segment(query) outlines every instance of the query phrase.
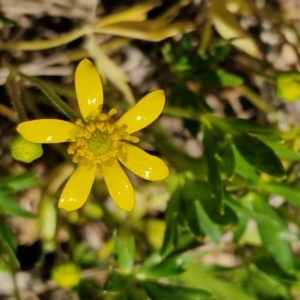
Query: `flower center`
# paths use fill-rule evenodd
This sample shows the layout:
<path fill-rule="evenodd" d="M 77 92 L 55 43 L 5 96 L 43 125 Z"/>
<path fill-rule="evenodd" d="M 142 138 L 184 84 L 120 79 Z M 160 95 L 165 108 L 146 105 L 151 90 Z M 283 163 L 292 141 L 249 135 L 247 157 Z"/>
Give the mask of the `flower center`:
<path fill-rule="evenodd" d="M 113 142 L 108 132 L 102 132 L 98 130 L 96 130 L 96 131 L 92 133 L 91 137 L 87 140 L 88 148 L 90 151 L 96 155 L 102 155 L 110 151 L 113 145 Z"/>
<path fill-rule="evenodd" d="M 68 153 L 73 155 L 73 161 L 77 163 L 83 160 L 88 163 L 97 164 L 102 164 L 122 153 L 126 153 L 127 149 L 125 140 L 136 143 L 140 140 L 136 137 L 132 136 L 126 132 L 127 125 L 123 124 L 122 125 L 111 123 L 110 120 L 111 116 L 117 113 L 117 109 L 111 109 L 108 114 L 102 113 L 94 120 L 85 123 L 80 119 L 75 122 L 78 128 L 75 142 L 71 143 L 68 149 Z"/>

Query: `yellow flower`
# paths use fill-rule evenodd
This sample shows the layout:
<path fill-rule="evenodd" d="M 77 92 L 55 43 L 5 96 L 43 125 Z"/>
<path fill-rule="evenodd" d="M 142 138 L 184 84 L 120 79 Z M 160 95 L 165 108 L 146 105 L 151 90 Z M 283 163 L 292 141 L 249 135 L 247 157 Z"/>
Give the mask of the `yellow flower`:
<path fill-rule="evenodd" d="M 48 119 L 28 121 L 19 124 L 17 130 L 23 137 L 29 141 L 37 143 L 51 143 L 70 142 L 68 153 L 73 155 L 73 160 L 78 166 L 66 184 L 59 201 L 59 207 L 69 211 L 80 208 L 88 198 L 97 172 L 104 177 L 110 195 L 117 206 L 127 211 L 131 211 L 134 205 L 135 197 L 132 185 L 119 163 L 120 162 L 132 172 L 145 179 L 153 181 L 161 180 L 167 177 L 169 173 L 168 168 L 162 160 L 145 152 L 132 144 L 140 140 L 136 137 L 131 135 L 152 123 L 162 112 L 165 101 L 164 91 L 159 90 L 149 93 L 119 119 L 115 122 L 111 122 L 111 117 L 118 112 L 115 108 L 111 109 L 107 114 L 102 113 L 103 99 L 103 93 L 102 84 L 97 70 L 89 60 L 85 59 L 79 63 L 75 75 L 75 84 L 78 102 L 82 117 L 74 123 L 62 120 Z"/>

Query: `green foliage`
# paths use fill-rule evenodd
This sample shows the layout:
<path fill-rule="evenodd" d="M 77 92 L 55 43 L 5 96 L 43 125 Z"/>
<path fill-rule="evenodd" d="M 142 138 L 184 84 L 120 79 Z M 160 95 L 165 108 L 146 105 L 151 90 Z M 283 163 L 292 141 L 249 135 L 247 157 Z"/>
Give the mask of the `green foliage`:
<path fill-rule="evenodd" d="M 123 273 L 131 273 L 133 268 L 134 263 L 135 245 L 134 238 L 132 237 L 125 241 L 125 240 L 121 238 L 118 234 L 115 234 L 115 238 L 114 240 L 115 244 L 114 251 L 115 258 L 120 268 Z"/>
<path fill-rule="evenodd" d="M 212 299 L 211 294 L 204 290 L 192 288 L 181 287 L 177 285 L 171 285 L 165 284 L 165 285 L 154 282 L 148 281 L 146 281 L 141 284 L 144 286 L 148 293 L 151 298 L 151 299 L 156 300 L 162 299 L 171 300 L 171 299 L 178 300 L 182 299 L 191 300 L 205 300 Z"/>
<path fill-rule="evenodd" d="M 17 202 L 13 194 L 26 188 L 29 188 L 37 185 L 37 181 L 34 175 L 28 172 L 21 175 L 14 175 L 1 179 L 0 180 L 0 263 L 6 265 L 10 271 L 15 272 L 19 266 L 19 262 L 17 256 L 16 258 L 17 242 L 15 236 L 8 225 L 5 221 L 6 217 L 10 216 L 22 218 L 34 219 L 35 215 L 23 209 Z"/>
<path fill-rule="evenodd" d="M 18 25 L 18 23 L 16 21 L 6 17 L 6 15 L 5 17 L 1 11 L 0 14 L 0 23 L 9 27 L 14 27 Z"/>
<path fill-rule="evenodd" d="M 285 174 L 282 163 L 272 150 L 258 139 L 250 135 L 244 134 L 236 135 L 233 137 L 233 141 L 238 150 L 248 163 L 254 167 L 255 169 L 266 173 L 272 176 L 282 178 Z"/>
<path fill-rule="evenodd" d="M 26 218 L 34 218 L 34 215 L 20 207 L 13 195 L 14 192 L 17 192 L 26 188 L 29 188 L 37 185 L 38 183 L 35 177 L 32 173 L 25 173 L 21 175 L 7 177 L 4 179 L 0 179 L 0 213 L 9 215 L 14 216 Z"/>
<path fill-rule="evenodd" d="M 1 263 L 6 263 L 9 268 L 14 269 L 16 269 L 19 265 L 18 258 L 17 260 L 16 253 L 16 242 L 13 234 L 6 224 L 5 224 L 3 220 L 0 219 L 0 251 Z"/>

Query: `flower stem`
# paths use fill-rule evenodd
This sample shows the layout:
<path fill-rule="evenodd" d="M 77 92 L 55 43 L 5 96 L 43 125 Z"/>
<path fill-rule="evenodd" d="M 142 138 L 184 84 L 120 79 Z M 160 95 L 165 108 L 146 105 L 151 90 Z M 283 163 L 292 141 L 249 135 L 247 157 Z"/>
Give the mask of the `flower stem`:
<path fill-rule="evenodd" d="M 8 76 L 6 85 L 8 93 L 15 111 L 19 122 L 22 122 L 28 120 L 24 106 L 21 100 L 19 85 L 16 76 L 15 72 L 12 71 L 9 76 Z"/>
<path fill-rule="evenodd" d="M 39 79 L 35 77 L 30 77 L 26 75 L 22 74 L 21 73 L 21 77 L 27 81 L 28 81 L 40 89 L 51 103 L 53 105 L 60 111 L 72 120 L 74 121 L 80 118 L 80 116 L 68 105 L 50 88 L 46 82 Z"/>
<path fill-rule="evenodd" d="M 259 109 L 264 112 L 267 112 L 274 111 L 274 108 L 261 97 L 255 93 L 247 87 L 245 85 L 235 87 L 235 88 L 239 93 L 245 97 L 255 106 Z"/>

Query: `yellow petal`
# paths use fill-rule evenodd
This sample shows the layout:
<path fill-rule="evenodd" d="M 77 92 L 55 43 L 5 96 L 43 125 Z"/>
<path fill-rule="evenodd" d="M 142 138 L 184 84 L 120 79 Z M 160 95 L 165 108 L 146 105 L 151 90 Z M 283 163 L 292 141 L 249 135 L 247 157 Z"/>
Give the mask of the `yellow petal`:
<path fill-rule="evenodd" d="M 122 209 L 126 211 L 131 211 L 133 208 L 135 200 L 134 191 L 132 185 L 124 171 L 116 159 L 115 159 L 112 165 L 104 170 L 104 178 L 109 192 L 111 197 L 117 206 Z"/>
<path fill-rule="evenodd" d="M 49 119 L 38 120 L 28 121 L 21 123 L 17 126 L 17 131 L 27 140 L 31 142 L 38 143 L 57 143 L 70 141 L 75 139 L 76 130 L 77 126 L 75 124 L 65 121 L 61 120 Z"/>
<path fill-rule="evenodd" d="M 76 92 L 78 100 L 80 110 L 82 115 L 85 120 L 96 117 L 99 113 L 102 108 L 103 100 L 103 90 L 101 80 L 97 70 L 93 64 L 87 59 L 83 59 L 79 64 L 76 70 L 75 77 L 75 82 Z"/>
<path fill-rule="evenodd" d="M 63 191 L 58 204 L 59 207 L 68 211 L 72 211 L 80 208 L 86 201 L 90 193 L 95 177 L 96 173 L 97 165 L 91 166 L 87 166 L 83 164 L 80 164 L 71 176 L 66 185 Z"/>
<path fill-rule="evenodd" d="M 121 156 L 118 156 L 118 159 L 130 170 L 137 175 L 145 179 L 153 181 L 165 179 L 169 174 L 169 170 L 165 163 L 162 160 L 155 156 L 150 155 L 141 149 L 135 146 L 128 144 L 127 147 L 127 152 L 125 157 Z"/>
<path fill-rule="evenodd" d="M 133 133 L 142 129 L 152 123 L 161 113 L 163 109 L 165 102 L 165 96 L 163 90 L 157 90 L 148 94 L 144 97 L 134 106 L 123 115 L 116 123 L 119 124 L 127 124 L 127 133 Z"/>

